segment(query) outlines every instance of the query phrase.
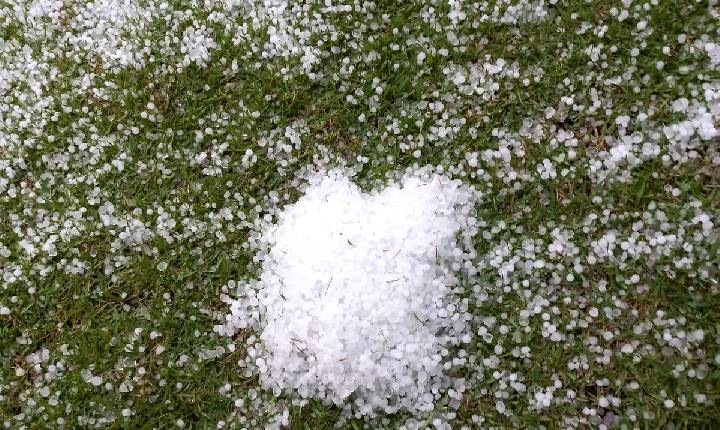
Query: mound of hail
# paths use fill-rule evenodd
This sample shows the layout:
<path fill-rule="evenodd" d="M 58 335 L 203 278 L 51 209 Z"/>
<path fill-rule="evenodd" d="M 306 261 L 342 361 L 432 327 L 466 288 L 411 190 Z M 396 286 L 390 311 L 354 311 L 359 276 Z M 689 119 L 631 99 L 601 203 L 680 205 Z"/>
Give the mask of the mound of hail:
<path fill-rule="evenodd" d="M 237 288 L 242 297 L 232 303 L 227 328 L 230 332 L 249 327 L 260 332 L 258 343 L 248 349 L 264 386 L 277 392 L 293 392 L 303 399 L 315 398 L 345 406 L 346 411 L 359 417 L 374 417 L 378 411 L 393 413 L 401 409 L 418 413 L 432 410 L 436 399 L 446 393 L 458 400 L 464 388 L 462 380 L 449 378 L 445 372 L 453 367 L 453 355 L 450 351 L 469 341 L 467 302 L 459 298 L 460 274 L 474 256 L 470 241 L 477 231 L 473 208 L 477 192 L 459 182 L 440 175 L 411 174 L 379 191 L 364 193 L 340 172 L 314 176 L 303 196 L 296 203 L 283 208 L 276 223 L 263 228 L 261 242 L 266 251 L 262 257 L 262 272 L 258 281 Z"/>

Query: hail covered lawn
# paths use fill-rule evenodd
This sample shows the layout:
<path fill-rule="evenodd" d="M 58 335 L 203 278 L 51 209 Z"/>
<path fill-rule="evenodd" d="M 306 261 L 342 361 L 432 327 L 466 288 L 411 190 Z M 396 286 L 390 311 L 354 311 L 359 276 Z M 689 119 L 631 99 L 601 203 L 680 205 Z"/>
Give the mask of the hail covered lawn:
<path fill-rule="evenodd" d="M 484 428 L 488 427 L 709 428 L 720 423 L 720 10 L 716 0 L 500 0 L 496 1 L 130 0 L 0 0 L 0 425 L 7 428 L 263 428 Z M 431 349 L 393 355 L 399 373 L 337 354 L 310 361 L 302 346 L 289 350 L 281 332 L 297 329 L 277 308 L 302 316 L 300 304 L 284 305 L 283 286 L 256 292 L 267 276 L 267 231 L 293 207 L 300 207 L 319 172 L 342 172 L 341 193 L 368 196 L 420 174 L 465 190 L 463 223 L 473 226 L 470 244 L 455 253 L 441 279 L 453 290 L 432 313 L 468 317 L 462 328 L 440 321 L 395 322 L 390 311 L 379 327 L 394 330 L 369 344 L 377 353 L 385 342 L 405 342 L 404 332 L 428 341 Z M 356 239 L 372 252 L 401 233 L 451 246 L 452 238 L 431 228 L 434 221 L 402 207 L 390 233 L 379 227 Z M 363 294 L 354 260 L 337 272 L 349 289 L 322 293 L 348 300 Z M 360 352 L 351 332 L 336 326 L 340 318 L 319 324 L 343 342 L 332 353 Z M 343 308 L 356 314 L 397 298 L 385 287 L 374 299 Z M 413 288 L 435 297 L 420 277 L 398 286 L 408 298 Z M 386 410 L 365 405 L 391 397 L 394 389 L 405 390 Z M 321 240 L 335 224 L 302 227 L 307 241 L 315 227 Z M 432 267 L 428 243 L 415 244 L 423 263 Z M 441 218 L 450 216 L 454 193 L 439 204 Z M 270 301 L 238 308 L 237 303 L 255 294 Z M 416 359 L 434 363 L 414 373 L 402 373 Z M 432 385 L 419 389 L 412 378 L 423 372 Z M 378 207 L 351 215 L 389 216 Z M 309 369 L 317 379 L 295 384 Z M 343 380 L 359 368 L 367 378 Z M 417 261 L 397 260 L 396 272 Z M 321 242 L 348 250 L 343 241 Z M 233 314 L 258 311 L 238 321 Z M 410 314 L 430 309 L 422 302 Z M 272 322 L 281 328 L 263 336 Z M 306 250 L 295 241 L 286 248 Z"/>

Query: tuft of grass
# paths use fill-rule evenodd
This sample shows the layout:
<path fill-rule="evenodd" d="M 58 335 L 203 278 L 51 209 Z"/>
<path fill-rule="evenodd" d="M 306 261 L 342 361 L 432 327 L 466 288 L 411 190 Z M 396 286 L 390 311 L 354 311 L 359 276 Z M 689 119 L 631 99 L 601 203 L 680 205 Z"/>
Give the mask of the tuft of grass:
<path fill-rule="evenodd" d="M 548 7 L 549 17 L 538 22 L 510 25 L 481 20 L 483 13 L 466 4 L 467 19 L 452 25 L 446 2 L 358 2 L 367 10 L 327 16 L 334 31 L 317 31 L 308 43 L 323 41 L 318 80 L 297 71 L 299 59 L 255 55 L 252 48 L 267 42 L 267 25 L 250 29 L 250 42 L 235 45 L 233 33 L 197 5 L 169 2 L 176 11 L 188 10 L 188 19 L 155 19 L 144 36 L 155 60 L 139 68 L 108 69 L 95 55 L 67 54 L 57 27 L 45 39 L 31 35 L 5 4 L 0 12 L 0 71 L 19 69 L 9 42 L 30 48 L 28 56 L 58 70 L 56 79 L 42 86 L 48 107 L 35 112 L 27 79 L 0 88 L 0 139 L 0 165 L 18 194 L 0 194 L 0 243 L 12 253 L 0 259 L 2 274 L 18 273 L 18 280 L 0 285 L 0 304 L 12 312 L 0 316 L 0 416 L 5 427 L 12 428 L 161 428 L 261 428 L 278 412 L 277 402 L 246 369 L 242 339 L 222 338 L 212 331 L 229 310 L 221 298 L 229 280 L 251 280 L 257 269 L 250 240 L 255 219 L 270 212 L 269 192 L 278 192 L 281 203 L 295 200 L 301 191 L 294 174 L 304 167 L 351 166 L 361 187 L 370 189 L 412 165 L 439 165 L 485 193 L 476 214 L 493 234 L 476 242 L 479 259 L 504 246 L 521 260 L 532 258 L 522 247 L 538 248 L 536 258 L 548 260 L 549 231 L 557 227 L 571 232 L 584 264 L 597 237 L 610 230 L 627 239 L 652 205 L 660 205 L 668 220 L 642 232 L 683 233 L 692 250 L 586 265 L 582 273 L 573 272 L 574 257 L 556 260 L 554 267 L 503 277 L 485 261 L 479 264 L 478 284 L 466 287 L 478 318 L 496 318 L 490 343 L 476 336 L 468 350 L 478 365 L 466 368 L 467 392 L 454 420 L 442 408 L 419 422 L 426 427 L 439 417 L 455 427 L 540 428 L 600 426 L 599 413 L 621 428 L 713 428 L 718 425 L 720 306 L 718 291 L 718 186 L 706 169 L 716 165 L 718 138 L 705 143 L 696 159 L 669 167 L 658 156 L 626 171 L 625 181 L 595 181 L 586 162 L 608 147 L 619 132 L 615 117 L 654 110 L 651 126 L 631 125 L 646 135 L 685 118 L 670 107 L 679 98 L 700 99 L 702 83 L 720 79 L 691 41 L 718 38 L 717 24 L 707 3 L 670 1 L 627 7 L 634 16 L 620 23 L 609 11 L 624 4 L 568 0 Z M 298 407 L 284 399 L 294 429 L 353 428 L 398 428 L 411 417 L 401 413 L 372 421 L 343 420 L 341 410 L 314 399 Z M 501 58 L 520 67 L 520 79 L 500 79 L 492 98 L 460 94 L 445 72 L 448 67 L 481 66 Z M 177 74 L 167 70 L 182 55 L 162 49 L 161 41 L 195 22 L 212 29 L 217 45 L 205 68 L 192 63 Z M 160 208 L 173 215 L 172 242 L 157 235 L 137 246 L 116 240 L 123 227 L 102 226 L 100 204 L 113 203 L 115 216 L 154 228 Z M 46 222 L 62 230 L 66 222 L 83 232 L 58 242 L 58 254 L 29 258 L 18 243 Z M 524 157 L 514 153 L 512 163 L 481 162 L 485 176 L 469 166 L 466 155 L 498 150 L 504 140 L 492 131 L 502 130 L 522 146 Z M 686 353 L 669 347 L 663 336 L 702 329 L 705 339 Z M 593 113 L 570 109 L 546 119 L 546 108 L 560 109 L 562 97 L 573 95 L 576 104 L 591 105 L 594 91 L 605 105 Z M 212 177 L 203 171 L 208 163 L 192 161 L 201 153 L 212 154 L 224 142 L 228 164 Z M 710 215 L 715 225 L 708 237 L 693 241 L 694 202 Z M 554 405 L 542 411 L 532 407 L 533 390 L 550 386 L 562 380 Z M 555 161 L 569 149 L 556 143 L 559 129 L 578 138 L 576 161 Z M 287 126 L 300 131 L 302 143 L 283 155 L 268 150 L 283 142 Z M 536 167 L 546 159 L 575 173 L 552 179 L 542 179 Z M 526 323 L 516 317 L 536 296 L 546 300 Z M 566 338 L 555 343 L 542 336 L 544 321 L 556 325 Z M 639 334 L 633 330 L 660 313 L 675 326 L 657 325 Z M 471 38 L 462 52 L 447 41 L 447 29 Z M 92 88 L 103 88 L 108 97 L 78 90 L 80 78 L 91 76 Z M 528 119 L 543 130 L 538 138 L 518 135 Z M 87 264 L 81 275 L 63 272 L 74 257 Z M 601 44 L 606 57 L 593 63 L 584 50 Z M 528 391 L 510 390 L 504 378 L 515 373 Z M 29 114 L 30 126 L 21 127 L 11 111 L 14 106 Z M 151 101 L 162 118 L 152 122 L 140 115 Z M 621 402 L 601 412 L 597 401 L 610 394 Z M 449 50 L 447 55 L 429 54 L 421 66 L 415 59 L 429 48 Z M 123 155 L 125 168 L 96 173 Z M 568 362 L 583 355 L 588 369 L 568 369 Z M 504 179 L 510 168 L 526 176 L 510 185 Z M 654 31 L 644 37 L 637 30 L 638 20 L 646 20 Z M 242 159 L 248 149 L 257 155 L 256 163 L 243 168 Z M 677 269 L 675 262 L 684 255 L 695 259 L 689 268 Z M 637 353 L 619 353 L 622 344 L 637 341 Z M 457 127 L 450 137 L 442 137 L 433 127 Z M 38 363 L 28 357 L 45 349 L 50 357 Z M 513 348 L 528 346 L 529 357 L 514 357 Z M 443 102 L 442 112 L 432 113 L 424 104 Z M 86 372 L 103 377 L 100 385 L 89 383 Z M 501 398 L 510 414 L 499 413 L 495 402 Z M 217 215 L 224 207 L 234 215 L 231 221 Z M 374 77 L 384 86 L 375 101 Z M 79 149 L 79 143 L 91 143 L 99 152 Z M 482 362 L 492 356 L 499 360 L 495 368 Z M 598 308 L 599 317 L 587 319 L 589 308 Z M 438 19 L 422 18 L 432 6 Z M 63 7 L 76 10 L 82 3 L 70 1 Z M 346 96 L 363 92 L 355 105 Z M 110 138 L 104 148 L 93 135 Z M 584 22 L 593 28 L 578 35 Z M 308 2 L 320 14 L 321 3 Z M 594 32 L 606 24 L 604 37 Z M 610 363 L 597 362 L 609 353 Z"/>

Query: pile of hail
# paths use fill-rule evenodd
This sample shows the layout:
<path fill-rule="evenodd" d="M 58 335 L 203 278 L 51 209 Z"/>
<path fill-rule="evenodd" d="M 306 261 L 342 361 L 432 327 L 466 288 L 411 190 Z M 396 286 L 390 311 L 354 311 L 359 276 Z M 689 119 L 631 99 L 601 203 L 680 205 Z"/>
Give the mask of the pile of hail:
<path fill-rule="evenodd" d="M 264 387 L 277 393 L 289 394 L 298 402 L 313 398 L 343 407 L 350 416 L 370 418 L 381 412 L 392 413 L 402 410 L 417 414 L 433 410 L 440 398 L 457 403 L 465 389 L 462 378 L 450 376 L 466 361 L 462 345 L 471 342 L 469 302 L 461 297 L 468 280 L 474 276 L 471 261 L 476 257 L 471 243 L 478 230 L 474 207 L 479 197 L 478 192 L 458 181 L 425 169 L 409 173 L 382 189 L 365 193 L 342 172 L 334 171 L 312 175 L 301 199 L 278 212 L 276 223 L 263 223 L 257 244 L 261 271 L 258 281 L 231 285 L 237 288 L 226 324 L 217 330 L 229 335 L 247 329 L 258 333 L 248 339 L 247 364 L 257 372 Z"/>

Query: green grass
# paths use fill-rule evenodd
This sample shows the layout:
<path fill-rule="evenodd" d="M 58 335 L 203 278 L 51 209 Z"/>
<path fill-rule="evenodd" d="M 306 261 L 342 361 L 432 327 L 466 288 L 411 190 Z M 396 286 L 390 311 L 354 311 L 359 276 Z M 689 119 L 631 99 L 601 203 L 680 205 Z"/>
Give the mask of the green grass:
<path fill-rule="evenodd" d="M 363 189 L 386 181 L 388 175 L 416 164 L 442 165 L 486 194 L 476 211 L 489 228 L 503 224 L 489 239 L 477 238 L 476 249 L 480 257 L 503 245 L 522 258 L 523 241 L 534 240 L 541 255 L 553 239 L 538 230 L 560 227 L 573 233 L 580 259 L 588 256 L 592 241 L 611 229 L 625 238 L 651 202 L 663 205 L 673 231 L 693 216 L 688 204 L 698 200 L 718 225 L 718 177 L 705 172 L 718 139 L 708 142 L 698 160 L 668 168 L 657 158 L 631 170 L 627 182 L 594 183 L 584 162 L 597 153 L 602 141 L 618 133 L 614 118 L 654 108 L 653 129 L 684 119 L 667 108 L 677 97 L 691 97 L 691 87 L 720 78 L 701 53 L 691 53 L 675 39 L 683 32 L 696 41 L 704 33 L 717 40 L 717 25 L 704 2 L 661 1 L 645 14 L 654 30 L 634 65 L 629 51 L 638 45 L 635 19 L 619 22 L 608 14 L 612 3 L 569 0 L 550 8 L 552 16 L 543 22 L 509 25 L 487 22 L 472 26 L 473 15 L 457 26 L 455 33 L 472 37 L 465 52 L 456 52 L 443 33 L 420 18 L 424 3 L 379 1 L 371 18 L 360 12 L 328 18 L 342 38 L 316 66 L 325 76 L 317 81 L 298 73 L 284 80 L 278 70 L 298 64 L 298 59 L 261 59 L 234 45 L 231 36 L 199 10 L 193 16 L 215 29 L 218 46 L 206 68 L 191 65 L 177 75 L 163 70 L 175 60 L 153 45 L 156 60 L 140 69 L 106 70 L 92 54 L 77 60 L 58 58 L 48 63 L 60 70 L 59 78 L 43 91 L 54 99 L 44 114 L 36 113 L 29 128 L 0 124 L 0 162 L 26 162 L 9 183 L 34 193 L 0 194 L 0 243 L 13 253 L 0 261 L 5 273 L 17 269 L 21 281 L 1 284 L 0 303 L 12 312 L 0 317 L 0 421 L 8 428 L 53 428 L 61 417 L 69 428 L 93 428 L 106 418 L 108 428 L 172 428 L 180 418 L 187 428 L 263 427 L 277 400 L 262 391 L 256 376 L 245 376 L 238 362 L 244 355 L 241 339 L 222 338 L 212 331 L 229 310 L 220 298 L 228 281 L 253 279 L 258 268 L 247 244 L 256 204 L 268 211 L 267 194 L 274 190 L 291 201 L 299 195 L 293 173 L 306 164 L 353 165 Z M 505 284 L 495 268 L 479 263 L 480 287 L 487 299 L 472 304 L 475 314 L 499 319 L 490 344 L 477 337 L 467 351 L 481 360 L 494 355 L 494 345 L 503 344 L 498 369 L 467 370 L 467 392 L 452 427 L 473 426 L 473 416 L 483 417 L 483 428 L 562 428 L 608 393 L 621 399 L 621 406 L 610 407 L 622 428 L 717 428 L 720 396 L 720 296 L 718 292 L 718 229 L 709 236 L 693 242 L 693 250 L 659 257 L 599 263 L 567 280 L 575 258 L 559 258 L 565 267 L 514 273 Z M 484 61 L 483 56 L 519 63 L 520 80 L 502 80 L 492 100 L 458 95 L 444 67 Z M 100 226 L 99 205 L 111 201 L 117 216 L 131 216 L 153 227 L 160 206 L 175 216 L 174 242 L 156 236 L 139 246 L 112 247 L 118 231 Z M 17 242 L 45 216 L 60 226 L 82 206 L 87 212 L 76 224 L 85 230 L 58 246 L 57 254 L 27 258 Z M 500 147 L 492 129 L 517 133 L 527 118 L 542 126 L 542 137 L 515 136 L 526 153 L 509 163 L 481 163 L 489 178 L 471 174 L 464 155 Z M 682 330 L 704 330 L 704 339 L 687 354 L 664 349 L 662 326 L 641 334 L 632 332 L 640 321 L 652 321 L 658 310 L 684 321 Z M 399 146 L 407 135 L 427 135 L 436 120 L 448 125 L 447 118 L 417 109 L 420 101 L 443 101 L 451 118 L 467 120 L 453 136 L 424 144 L 419 159 Z M 340 409 L 312 400 L 305 407 L 290 406 L 291 429 L 331 429 L 341 417 Z M 577 159 L 553 162 L 558 170 L 575 167 L 574 175 L 543 180 L 535 166 L 568 150 L 549 141 L 557 127 L 575 134 Z M 593 88 L 613 102 L 612 113 L 570 111 L 546 121 L 544 111 L 570 94 L 587 106 Z M 257 141 L 300 121 L 302 145 L 283 157 L 283 167 Z M 533 388 L 551 386 L 556 377 L 577 394 L 574 401 L 535 411 L 527 400 Z M 210 177 L 189 159 L 224 142 L 230 166 Z M 42 58 L 47 45 L 24 35 L 22 25 L 13 21 L 0 32 L 0 41 L 14 39 L 33 47 L 32 58 Z M 115 83 L 107 101 L 78 90 L 74 78 L 96 69 L 94 84 Z M 92 134 L 115 137 L 94 159 L 85 150 L 67 153 L 70 142 L 90 142 Z M 416 64 L 417 44 L 404 42 L 423 36 L 430 45 L 450 50 L 447 57 L 428 55 L 424 67 Z M 619 47 L 604 69 L 592 65 L 584 49 L 599 44 Z M 369 423 L 350 420 L 342 428 L 397 428 L 409 417 L 402 413 Z M 125 169 L 96 175 L 97 183 L 67 181 L 93 172 L 125 152 Z M 501 386 L 493 371 L 517 373 L 529 391 L 522 394 Z M 523 326 L 516 315 L 537 295 L 549 301 Z M 569 340 L 554 343 L 541 336 L 543 312 Z M 349 45 L 358 22 L 378 25 L 361 36 L 375 36 L 357 49 Z M 514 191 L 497 174 L 510 168 L 528 175 Z M 608 26 L 606 36 L 575 33 L 583 21 Z M 76 257 L 88 264 L 82 276 L 63 273 L 61 266 Z M 573 313 L 596 306 L 601 314 L 585 327 L 565 328 L 587 317 Z M 605 211 L 627 217 L 594 222 L 589 232 L 583 230 L 587 216 Z M 385 87 L 372 113 L 367 107 L 374 77 Z M 702 379 L 671 375 L 677 365 L 704 370 Z M 157 41 L 174 30 L 158 19 L 147 38 Z M 52 168 L 43 156 L 69 154 L 67 170 Z M 620 355 L 619 344 L 637 340 L 646 353 Z M 152 100 L 163 119 L 152 123 L 139 115 Z M 495 404 L 497 391 L 510 391 L 504 403 L 513 416 L 500 415 Z M 687 254 L 697 259 L 689 269 L 675 269 L 673 259 Z M 587 357 L 587 370 L 569 370 L 567 362 L 578 355 Z M 258 163 L 243 169 L 240 161 L 248 148 L 256 152 Z M 26 357 L 45 348 L 50 360 L 33 366 Z M 648 288 L 642 295 L 625 282 L 635 273 Z M 633 66 L 621 83 L 603 86 L 597 76 L 619 77 Z M 104 378 L 98 387 L 83 380 L 84 369 Z M 223 206 L 233 211 L 233 221 L 218 221 L 214 217 Z M 538 83 L 520 84 L 537 67 L 544 71 Z M 16 99 L 0 93 L 0 106 L 27 105 Z M 529 359 L 512 357 L 513 347 L 529 346 Z M 358 106 L 346 103 L 346 96 L 362 88 Z M 194 132 L 212 127 L 210 136 L 197 144 Z M 614 354 L 607 366 L 596 362 L 606 349 Z M 342 75 L 344 57 L 356 68 L 352 74 Z M 368 64 L 361 60 L 374 51 L 383 57 Z M 700 406 L 692 396 L 705 393 L 709 403 Z M 240 58 L 238 72 L 229 71 L 232 58 Z M 688 74 L 678 74 L 679 66 L 696 65 Z M 55 378 L 47 376 L 51 365 L 61 369 Z M 127 136 L 122 131 L 135 126 L 141 133 Z M 122 382 L 133 384 L 130 392 L 118 391 Z M 28 92 L 21 81 L 9 91 Z M 673 409 L 662 406 L 667 397 L 676 401 Z M 659 52 L 667 44 L 674 52 L 668 57 Z M 401 132 L 386 132 L 395 119 Z M 421 422 L 431 423 L 445 407 Z M 56 111 L 58 119 L 39 126 Z M 637 381 L 639 389 L 627 389 L 629 381 Z M 235 399 L 245 399 L 246 407 L 236 407 Z M 654 65 L 661 60 L 666 64 L 662 73 Z M 108 274 L 105 265 L 119 263 L 126 258 Z M 665 186 L 682 190 L 674 197 Z M 100 198 L 91 204 L 97 186 Z M 597 421 L 577 426 L 597 427 Z M 607 377 L 609 386 L 596 385 Z"/>

